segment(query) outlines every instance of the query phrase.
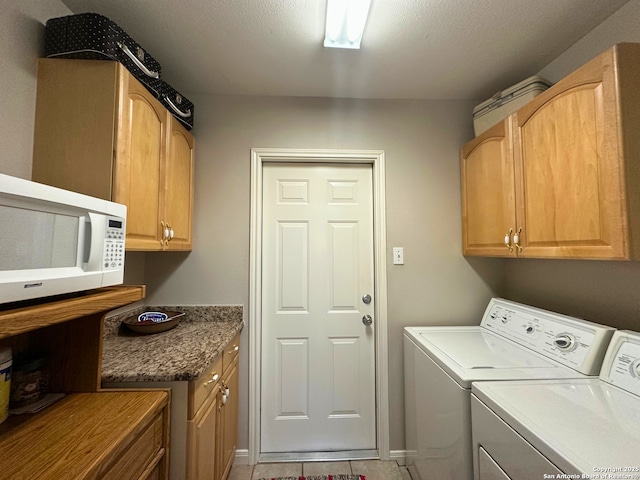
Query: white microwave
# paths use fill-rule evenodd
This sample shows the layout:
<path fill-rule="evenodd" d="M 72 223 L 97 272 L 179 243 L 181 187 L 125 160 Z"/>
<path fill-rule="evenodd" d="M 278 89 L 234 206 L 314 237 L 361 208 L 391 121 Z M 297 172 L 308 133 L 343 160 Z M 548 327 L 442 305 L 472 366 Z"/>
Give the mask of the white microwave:
<path fill-rule="evenodd" d="M 34 182 L 0 174 L 0 303 L 4 303 L 81 291 L 122 283 L 124 275 L 126 225 L 126 206 L 108 201 Z"/>

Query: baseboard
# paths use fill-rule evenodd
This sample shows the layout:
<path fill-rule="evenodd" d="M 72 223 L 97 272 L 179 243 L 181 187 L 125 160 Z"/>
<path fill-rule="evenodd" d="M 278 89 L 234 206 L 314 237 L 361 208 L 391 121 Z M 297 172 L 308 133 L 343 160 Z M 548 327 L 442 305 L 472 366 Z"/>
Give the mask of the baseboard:
<path fill-rule="evenodd" d="M 249 454 L 248 449 L 237 449 L 235 453 L 234 465 L 249 465 Z M 406 450 L 396 450 L 394 451 L 390 451 L 390 460 L 396 461 L 399 466 L 406 466 Z"/>
<path fill-rule="evenodd" d="M 233 465 L 249 465 L 249 454 L 248 449 L 236 449 Z"/>
<path fill-rule="evenodd" d="M 390 460 L 392 460 L 396 461 L 399 466 L 405 466 L 406 464 L 406 451 L 404 450 L 395 450 L 390 451 Z"/>

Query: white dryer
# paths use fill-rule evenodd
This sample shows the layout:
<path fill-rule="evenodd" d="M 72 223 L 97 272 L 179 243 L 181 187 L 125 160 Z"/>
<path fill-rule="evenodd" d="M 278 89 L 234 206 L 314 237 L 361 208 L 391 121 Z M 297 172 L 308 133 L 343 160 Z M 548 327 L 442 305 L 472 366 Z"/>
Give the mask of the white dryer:
<path fill-rule="evenodd" d="M 613 328 L 501 299 L 495 298 L 489 302 L 479 326 L 462 327 L 405 327 L 404 334 L 405 405 L 405 429 L 407 464 L 413 480 L 471 480 L 473 476 L 473 462 L 471 424 L 471 382 L 501 380 L 574 378 L 598 374 Z"/>
<path fill-rule="evenodd" d="M 529 480 L 569 478 L 592 479 L 640 479 L 640 332 L 619 331 L 614 334 L 605 358 L 599 378 L 479 383 L 473 385 L 472 408 L 474 450 L 474 479 L 479 480 Z"/>

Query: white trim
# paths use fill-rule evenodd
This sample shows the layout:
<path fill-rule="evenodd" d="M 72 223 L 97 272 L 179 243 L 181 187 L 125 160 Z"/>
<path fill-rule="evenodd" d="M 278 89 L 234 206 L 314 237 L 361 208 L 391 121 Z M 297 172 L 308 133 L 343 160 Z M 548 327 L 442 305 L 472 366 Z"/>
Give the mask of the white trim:
<path fill-rule="evenodd" d="M 251 150 L 250 261 L 249 324 L 249 413 L 249 435 L 248 464 L 253 465 L 258 463 L 260 456 L 260 399 L 261 335 L 261 273 L 262 191 L 262 165 L 269 162 L 316 163 L 354 163 L 371 164 L 373 173 L 374 229 L 375 307 L 376 333 L 376 394 L 377 448 L 380 460 L 390 460 L 389 440 L 388 357 L 387 306 L 386 243 L 385 160 L 385 153 L 381 150 L 345 150 L 256 148 Z"/>
<path fill-rule="evenodd" d="M 406 450 L 395 450 L 390 452 L 390 460 L 396 461 L 396 463 L 400 466 L 406 466 Z"/>
<path fill-rule="evenodd" d="M 236 449 L 235 454 L 233 465 L 239 465 L 244 466 L 249 465 L 249 453 L 248 449 Z"/>

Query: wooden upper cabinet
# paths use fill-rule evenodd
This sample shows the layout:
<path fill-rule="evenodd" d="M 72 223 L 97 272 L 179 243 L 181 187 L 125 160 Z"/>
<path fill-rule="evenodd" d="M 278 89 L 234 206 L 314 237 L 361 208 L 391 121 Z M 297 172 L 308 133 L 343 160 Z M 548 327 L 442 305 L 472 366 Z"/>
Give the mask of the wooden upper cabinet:
<path fill-rule="evenodd" d="M 193 194 L 193 165 L 194 139 L 146 89 L 119 63 L 106 61 L 51 59 L 39 59 L 38 84 L 34 139 L 33 180 L 128 205 L 126 250 L 190 250 Z"/>
<path fill-rule="evenodd" d="M 521 257 L 604 259 L 638 259 L 640 254 L 640 136 L 634 131 L 640 123 L 640 44 L 620 44 L 603 53 L 538 96 L 510 117 L 514 168 L 516 220 L 513 224 L 513 233 L 519 233 L 514 252 Z M 465 223 L 465 255 L 488 255 L 493 253 L 470 249 L 471 241 L 478 236 L 471 229 L 477 227 L 468 218 Z M 489 152 L 492 160 L 481 159 L 486 164 L 496 164 L 503 151 Z M 478 208 L 486 217 L 494 206 L 484 201 Z M 465 185 L 465 171 L 463 166 L 463 194 L 473 188 Z M 466 207 L 473 201 L 467 193 Z M 476 213 L 477 222 L 485 221 Z M 498 212 L 493 215 L 502 219 L 502 213 Z"/>
<path fill-rule="evenodd" d="M 167 248 L 174 250 L 190 250 L 193 212 L 194 139 L 182 125 L 171 115 L 169 127 L 168 154 L 172 161 L 166 163 L 164 192 L 165 220 L 171 233 Z"/>
<path fill-rule="evenodd" d="M 514 169 L 512 152 L 511 121 L 508 117 L 461 148 L 462 205 L 463 237 L 463 254 L 468 255 L 497 256 L 515 256 L 514 248 L 510 243 L 506 245 L 504 239 L 515 227 L 515 200 Z"/>
<path fill-rule="evenodd" d="M 125 72 L 123 93 L 124 99 L 118 137 L 119 144 L 116 156 L 116 166 L 114 174 L 114 184 L 113 201 L 126 204 L 128 208 L 127 219 L 127 250 L 157 250 L 163 248 L 161 225 L 163 214 L 160 207 L 160 195 L 165 191 L 160 179 L 166 156 L 167 113 L 163 106 L 138 82 Z"/>

